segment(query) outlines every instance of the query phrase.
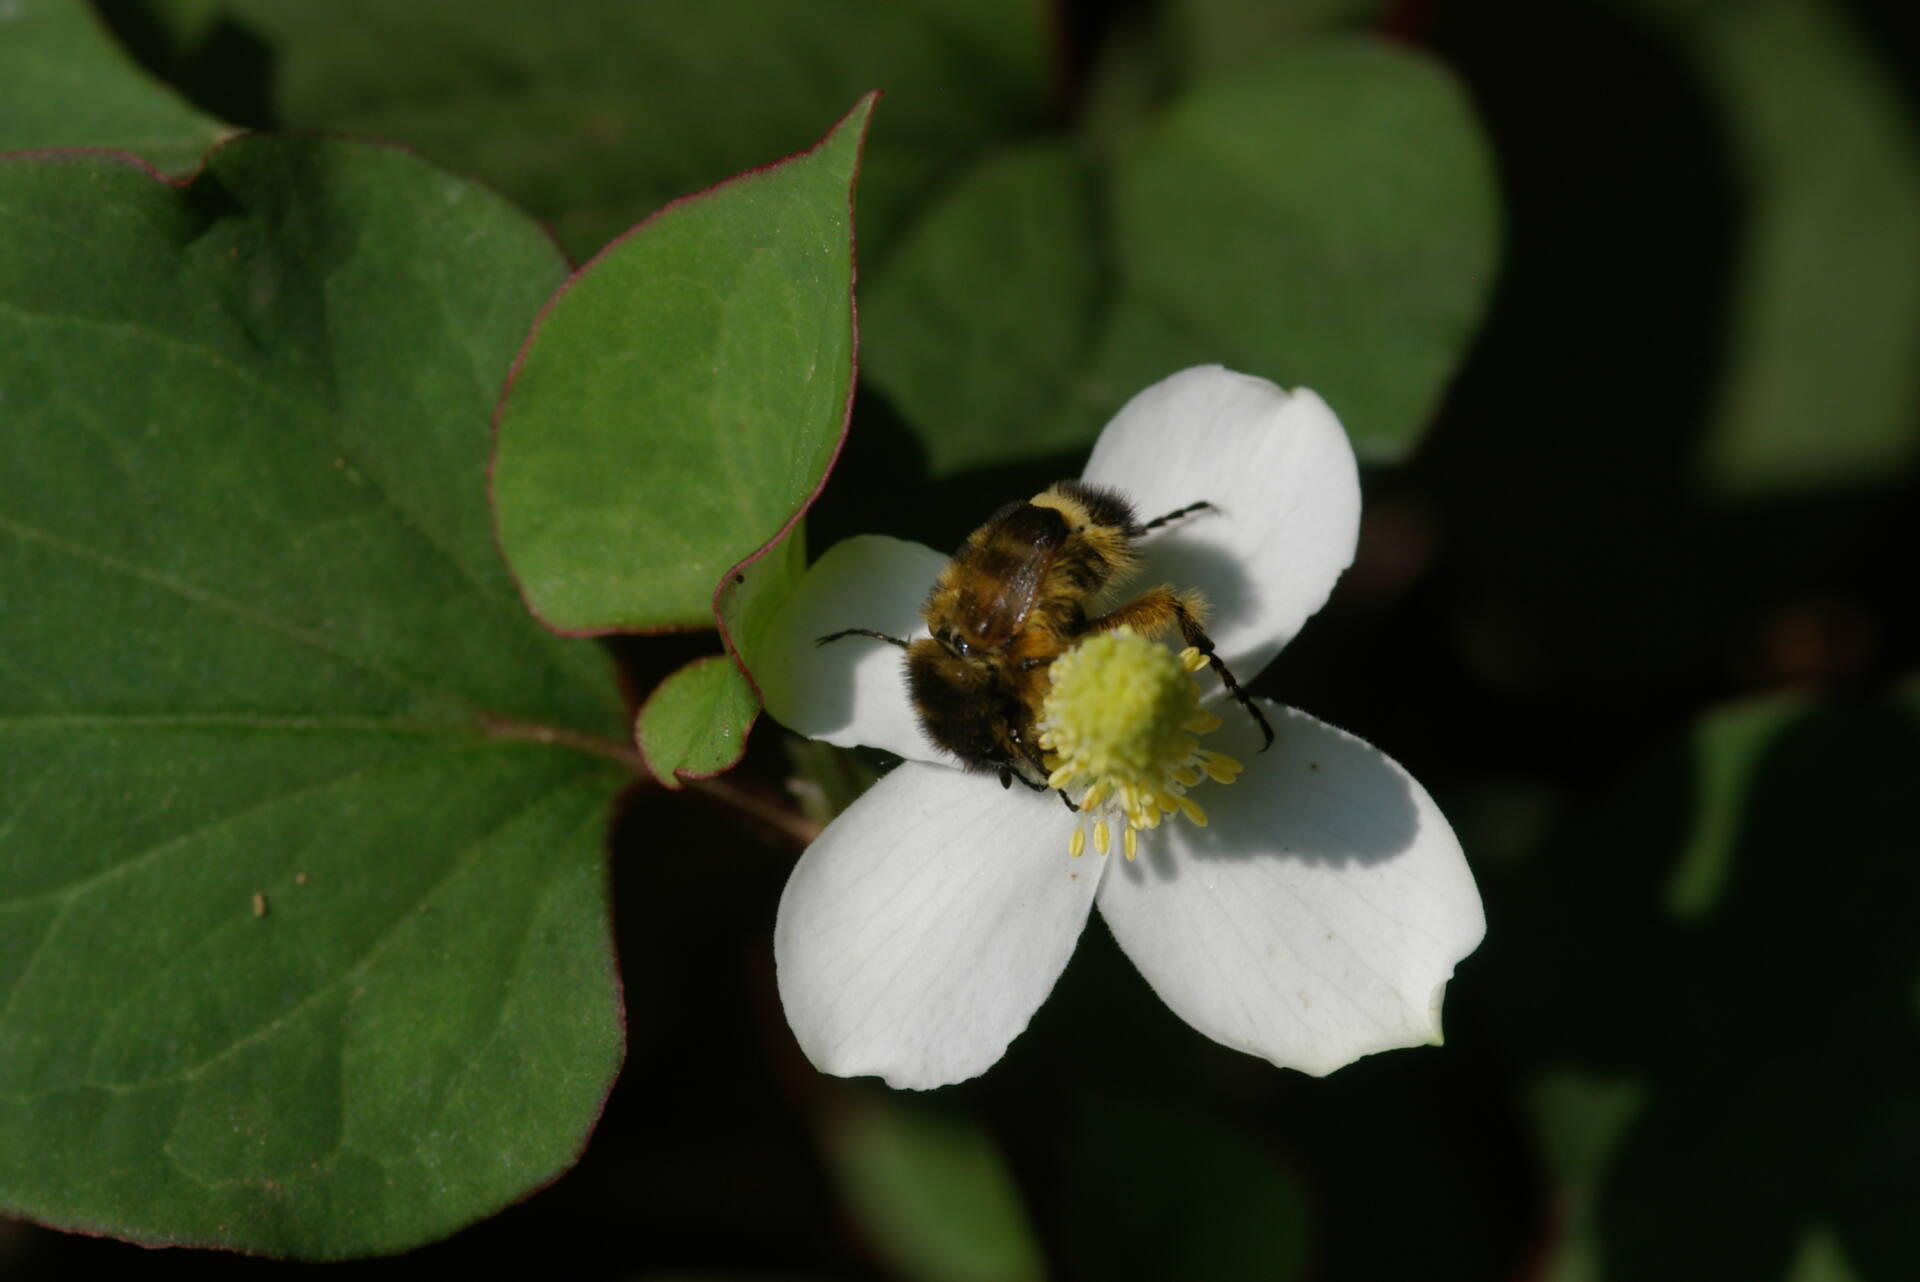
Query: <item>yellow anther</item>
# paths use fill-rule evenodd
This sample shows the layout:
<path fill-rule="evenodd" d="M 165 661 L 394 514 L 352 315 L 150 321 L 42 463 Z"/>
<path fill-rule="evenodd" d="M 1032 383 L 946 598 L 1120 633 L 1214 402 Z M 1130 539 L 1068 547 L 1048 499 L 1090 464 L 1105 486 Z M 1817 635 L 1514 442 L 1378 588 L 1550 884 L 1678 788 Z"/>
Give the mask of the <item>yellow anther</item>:
<path fill-rule="evenodd" d="M 1198 704 L 1198 687 L 1190 673 L 1208 665 L 1208 657 L 1193 646 L 1177 655 L 1123 627 L 1088 637 L 1052 662 L 1037 736 L 1049 786 L 1077 800 L 1083 823 L 1091 826 L 1092 846 L 1103 856 L 1113 847 L 1113 826 L 1120 826 L 1120 842 L 1130 860 L 1136 855 L 1139 831 L 1156 829 L 1164 817 L 1178 814 L 1204 826 L 1206 813 L 1184 795 L 1207 779 L 1229 784 L 1242 769 L 1237 761 L 1200 748 L 1198 737 L 1220 727 L 1221 718 Z M 1077 823 L 1069 847 L 1074 856 L 1084 853 L 1087 828 Z"/>
<path fill-rule="evenodd" d="M 1202 765 L 1209 777 L 1220 783 L 1231 783 L 1245 769 L 1238 761 L 1223 754 L 1207 753 L 1202 757 Z"/>

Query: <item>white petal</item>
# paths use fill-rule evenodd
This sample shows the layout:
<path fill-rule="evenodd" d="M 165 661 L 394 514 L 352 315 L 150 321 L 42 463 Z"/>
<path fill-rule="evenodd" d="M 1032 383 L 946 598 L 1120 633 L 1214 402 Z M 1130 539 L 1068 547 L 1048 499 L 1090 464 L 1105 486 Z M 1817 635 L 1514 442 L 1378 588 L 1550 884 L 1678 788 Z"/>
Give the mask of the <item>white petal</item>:
<path fill-rule="evenodd" d="M 1206 830 L 1172 820 L 1142 838 L 1140 859 L 1108 872 L 1098 903 L 1115 937 L 1169 1008 L 1215 1041 L 1320 1076 L 1371 1052 L 1441 1041 L 1440 1011 L 1445 982 L 1485 934 L 1481 901 L 1457 840 L 1427 793 L 1399 766 L 1367 743 L 1294 710 L 1266 704 L 1278 738 L 1270 751 L 1259 754 L 1257 734 L 1232 704 L 1215 708 L 1229 723 L 1214 739 L 1248 768 L 1231 786 L 1206 784 L 1192 793 L 1212 821 Z"/>
<path fill-rule="evenodd" d="M 921 544 L 864 534 L 838 543 L 816 562 L 781 609 L 747 661 L 770 714 L 792 730 L 842 746 L 867 745 L 918 761 L 947 760 L 923 735 L 906 690 L 901 649 L 885 642 L 852 636 L 819 646 L 818 638 L 850 628 L 867 628 L 906 640 L 925 631 L 919 610 L 946 558 Z"/>
<path fill-rule="evenodd" d="M 789 1023 L 808 1058 L 822 1071 L 842 1076 L 879 1075 L 894 1087 L 923 1089 L 969 1079 L 996 1063 L 1051 990 L 1083 930 L 1104 863 L 1067 853 L 1073 818 L 1054 796 L 1002 789 L 992 777 L 908 761 L 887 776 L 830 825 L 800 858 L 782 895 L 774 938 L 779 989 Z"/>
<path fill-rule="evenodd" d="M 1318 396 L 1305 388 L 1289 393 L 1263 379 L 1208 365 L 1179 372 L 1137 394 L 1104 430 L 1086 467 L 1085 479 L 1126 492 L 1144 521 L 1204 499 L 1219 511 L 1196 513 L 1147 536 L 1138 586 L 1199 587 L 1214 607 L 1208 631 L 1239 680 L 1250 681 L 1325 601 L 1334 583 L 1353 559 L 1359 528 L 1360 496 L 1354 452 L 1337 418 Z"/>

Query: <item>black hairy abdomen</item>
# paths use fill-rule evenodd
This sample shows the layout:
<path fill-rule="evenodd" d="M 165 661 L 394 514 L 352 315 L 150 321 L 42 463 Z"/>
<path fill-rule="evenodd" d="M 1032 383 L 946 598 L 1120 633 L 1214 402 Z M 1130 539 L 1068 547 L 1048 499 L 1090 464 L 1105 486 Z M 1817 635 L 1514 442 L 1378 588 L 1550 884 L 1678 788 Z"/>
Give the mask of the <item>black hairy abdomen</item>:
<path fill-rule="evenodd" d="M 1116 527 L 1136 536 L 1140 533 L 1133 504 L 1119 491 L 1095 485 L 1075 479 L 1057 481 L 1053 488 L 1080 503 L 1086 510 L 1089 520 L 1095 525 Z"/>

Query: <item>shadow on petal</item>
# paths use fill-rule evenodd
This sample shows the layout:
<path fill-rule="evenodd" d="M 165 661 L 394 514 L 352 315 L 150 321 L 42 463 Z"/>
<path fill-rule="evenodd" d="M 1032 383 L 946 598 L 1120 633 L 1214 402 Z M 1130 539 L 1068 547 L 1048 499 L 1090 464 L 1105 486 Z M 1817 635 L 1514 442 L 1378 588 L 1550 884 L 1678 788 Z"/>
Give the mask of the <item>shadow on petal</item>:
<path fill-rule="evenodd" d="M 1226 724 L 1206 744 L 1239 759 L 1247 770 L 1233 785 L 1204 784 L 1191 794 L 1210 816 L 1207 828 L 1198 828 L 1170 817 L 1159 832 L 1141 835 L 1142 856 L 1125 870 L 1130 878 L 1177 879 L 1184 857 L 1201 861 L 1275 859 L 1331 867 L 1379 865 L 1413 850 L 1423 838 L 1422 810 L 1408 774 L 1375 747 L 1306 715 L 1263 700 L 1277 737 L 1271 749 L 1261 754 L 1259 731 L 1235 704 L 1213 705 Z M 1178 825 L 1178 837 L 1171 837 L 1168 825 Z"/>
<path fill-rule="evenodd" d="M 1276 746 L 1254 765 L 1257 730 L 1222 730 L 1223 747 L 1245 756 L 1249 769 L 1233 786 L 1196 788 L 1213 821 L 1207 829 L 1172 820 L 1143 840 L 1143 858 L 1102 882 L 1098 904 L 1116 940 L 1168 1006 L 1208 1037 L 1282 1065 L 1321 1075 L 1378 1050 L 1440 1042 L 1445 981 L 1485 935 L 1485 919 L 1477 888 L 1455 836 L 1429 796 L 1397 765 L 1364 742 L 1295 711 L 1267 704 L 1276 732 Z"/>
<path fill-rule="evenodd" d="M 940 755 L 924 737 L 906 692 L 900 648 L 866 637 L 853 635 L 822 646 L 819 638 L 850 628 L 866 628 L 905 638 L 922 630 L 918 607 L 945 558 L 920 545 L 878 536 L 858 536 L 834 545 L 808 572 L 746 659 L 770 713 L 792 730 L 842 746 L 869 745 L 915 760 L 940 760 Z"/>
<path fill-rule="evenodd" d="M 1122 603 L 1142 591 L 1164 583 L 1179 591 L 1198 588 L 1209 602 L 1208 630 L 1235 676 L 1245 684 L 1258 673 L 1240 661 L 1251 646 L 1239 635 L 1260 617 L 1257 585 L 1241 564 L 1230 544 L 1205 527 L 1231 518 L 1226 513 L 1203 511 L 1182 519 L 1174 525 L 1148 534 L 1140 543 L 1141 567 L 1110 604 Z M 1159 513 L 1144 513 L 1142 519 L 1150 519 Z"/>
<path fill-rule="evenodd" d="M 1263 669 L 1321 605 L 1355 553 L 1361 498 L 1353 450 L 1337 418 L 1325 402 L 1306 388 L 1287 392 L 1264 379 L 1210 365 L 1179 372 L 1137 394 L 1104 431 L 1085 469 L 1088 481 L 1120 487 L 1135 501 L 1144 519 L 1202 499 L 1217 509 L 1168 529 L 1215 553 L 1206 563 L 1184 562 L 1176 543 L 1163 561 L 1143 544 L 1155 574 L 1209 592 L 1219 616 L 1213 636 L 1223 657 L 1244 681 Z M 1234 569 L 1232 579 L 1216 579 L 1212 572 L 1222 559 Z"/>

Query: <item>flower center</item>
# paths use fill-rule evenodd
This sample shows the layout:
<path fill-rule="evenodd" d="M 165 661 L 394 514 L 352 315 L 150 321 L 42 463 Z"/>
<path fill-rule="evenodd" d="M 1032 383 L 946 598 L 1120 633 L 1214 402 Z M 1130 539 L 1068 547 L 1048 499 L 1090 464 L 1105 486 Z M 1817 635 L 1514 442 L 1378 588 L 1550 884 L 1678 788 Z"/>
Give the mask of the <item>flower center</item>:
<path fill-rule="evenodd" d="M 1111 819 L 1124 818 L 1123 845 L 1127 859 L 1135 858 L 1138 830 L 1156 828 L 1163 815 L 1182 814 L 1198 826 L 1207 825 L 1206 813 L 1185 794 L 1205 777 L 1230 784 L 1243 768 L 1235 759 L 1199 747 L 1198 736 L 1219 727 L 1221 720 L 1200 706 L 1193 672 L 1207 660 L 1193 648 L 1178 656 L 1123 626 L 1085 639 L 1054 661 L 1050 670 L 1051 689 L 1043 702 L 1039 740 L 1050 775 L 1047 783 L 1077 802 L 1082 818 L 1070 840 L 1071 855 L 1083 854 L 1090 820 L 1095 850 L 1105 855 L 1111 843 Z"/>

